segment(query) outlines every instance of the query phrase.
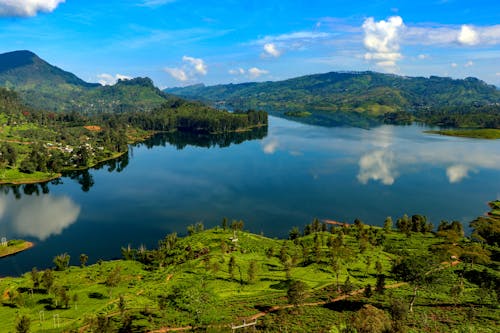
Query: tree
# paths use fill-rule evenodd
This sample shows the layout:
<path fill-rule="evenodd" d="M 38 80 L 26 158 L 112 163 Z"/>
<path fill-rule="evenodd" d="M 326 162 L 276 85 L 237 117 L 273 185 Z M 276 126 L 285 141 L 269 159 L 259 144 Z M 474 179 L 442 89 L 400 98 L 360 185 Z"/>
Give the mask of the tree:
<path fill-rule="evenodd" d="M 59 271 L 64 271 L 69 266 L 70 256 L 66 253 L 54 257 L 53 261 L 56 266 L 56 270 Z"/>
<path fill-rule="evenodd" d="M 18 320 L 16 324 L 16 332 L 19 333 L 28 333 L 30 330 L 31 321 L 29 317 L 25 315 L 22 315 Z"/>
<path fill-rule="evenodd" d="M 409 218 L 405 213 L 403 217 L 398 219 L 396 225 L 398 229 L 401 233 L 405 233 L 408 237 L 410 235 L 411 227 L 411 222 Z"/>
<path fill-rule="evenodd" d="M 304 282 L 297 280 L 293 280 L 288 283 L 290 284 L 289 285 L 287 290 L 287 294 L 288 302 L 293 305 L 297 306 L 303 303 L 307 297 L 307 286 Z"/>
<path fill-rule="evenodd" d="M 40 284 L 40 280 L 41 278 L 40 273 L 35 266 L 34 268 L 33 266 L 31 273 L 30 273 L 34 288 L 38 288 Z"/>
<path fill-rule="evenodd" d="M 118 307 L 120 311 L 120 314 L 123 316 L 124 313 L 126 308 L 126 303 L 124 298 L 122 294 L 121 296 L 120 294 L 118 302 Z"/>
<path fill-rule="evenodd" d="M 390 232 L 392 230 L 393 224 L 392 217 L 388 216 L 385 220 L 384 222 L 384 226 L 383 228 L 385 232 Z"/>
<path fill-rule="evenodd" d="M 340 292 L 339 277 L 342 267 L 342 265 L 340 259 L 336 257 L 332 257 L 332 258 L 330 261 L 330 266 L 333 272 L 336 277 L 336 282 L 337 292 Z"/>
<path fill-rule="evenodd" d="M 385 288 L 385 275 L 383 274 L 378 274 L 377 277 L 375 289 L 378 294 L 384 294 Z"/>
<path fill-rule="evenodd" d="M 121 279 L 121 267 L 117 266 L 111 271 L 106 279 L 105 284 L 106 286 L 111 287 L 115 287 L 120 283 Z"/>
<path fill-rule="evenodd" d="M 298 228 L 296 227 L 294 227 L 290 230 L 289 235 L 289 239 L 293 241 L 299 238 L 300 236 L 300 232 Z"/>
<path fill-rule="evenodd" d="M 409 303 L 409 311 L 413 313 L 413 306 L 417 296 L 417 291 L 422 288 L 431 285 L 436 280 L 441 269 L 435 259 L 428 255 L 429 256 L 412 256 L 404 258 L 393 266 L 392 271 L 396 278 L 409 283 L 413 288 L 413 293 Z"/>
<path fill-rule="evenodd" d="M 380 275 L 382 273 L 383 269 L 382 263 L 378 260 L 377 260 L 375 264 L 375 269 L 378 275 Z"/>
<path fill-rule="evenodd" d="M 86 264 L 88 260 L 88 255 L 87 255 L 83 253 L 81 253 L 79 259 L 80 257 L 80 264 L 82 268 L 85 267 Z"/>
<path fill-rule="evenodd" d="M 350 293 L 354 290 L 354 287 L 350 280 L 350 278 L 348 275 L 344 283 L 341 287 L 341 289 L 342 293 L 346 295 Z"/>
<path fill-rule="evenodd" d="M 274 248 L 272 247 L 270 247 L 266 249 L 265 253 L 267 258 L 270 259 L 274 256 Z"/>
<path fill-rule="evenodd" d="M 67 292 L 67 290 L 63 287 L 57 289 L 57 295 L 61 303 L 62 304 L 63 304 L 65 308 L 67 308 L 69 307 L 70 297 Z"/>
<path fill-rule="evenodd" d="M 257 263 L 255 260 L 251 260 L 249 264 L 248 271 L 248 281 L 252 284 L 255 280 L 257 272 Z"/>
<path fill-rule="evenodd" d="M 368 284 L 365 288 L 363 292 L 364 297 L 369 298 L 371 297 L 373 293 L 372 288 L 370 284 Z"/>
<path fill-rule="evenodd" d="M 492 216 L 485 217 L 479 217 L 474 220 L 470 223 L 470 227 L 473 229 L 472 238 L 479 241 L 492 245 L 496 244 L 500 244 L 500 218 Z M 490 203 L 491 207 L 494 203 Z M 500 201 L 496 201 L 497 203 Z"/>
<path fill-rule="evenodd" d="M 236 266 L 236 260 L 234 256 L 231 256 L 228 265 L 228 271 L 231 279 L 234 279 L 234 270 Z"/>
<path fill-rule="evenodd" d="M 47 291 L 49 293 L 53 285 L 55 279 L 53 273 L 51 269 L 46 269 L 43 274 L 42 277 L 41 282 L 43 286 Z"/>
<path fill-rule="evenodd" d="M 356 312 L 352 319 L 352 326 L 356 329 L 358 333 L 378 333 L 389 332 L 391 328 L 391 323 L 389 318 L 386 313 L 382 310 L 375 307 L 369 304 L 365 304 L 363 308 Z"/>
<path fill-rule="evenodd" d="M 222 220 L 222 224 L 221 222 L 223 230 L 226 230 L 228 226 L 228 221 L 227 217 L 224 217 Z"/>

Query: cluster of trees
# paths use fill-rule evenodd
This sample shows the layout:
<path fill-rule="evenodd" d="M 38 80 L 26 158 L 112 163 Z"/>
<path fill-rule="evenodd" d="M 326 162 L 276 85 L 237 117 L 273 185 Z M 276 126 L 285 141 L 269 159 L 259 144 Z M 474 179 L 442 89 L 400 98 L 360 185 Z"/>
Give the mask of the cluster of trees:
<path fill-rule="evenodd" d="M 163 103 L 149 112 L 125 111 L 118 113 L 108 113 L 84 114 L 76 112 L 52 112 L 33 109 L 24 105 L 15 92 L 0 87 L 0 115 L 3 115 L 3 125 L 9 127 L 10 139 L 0 142 L 0 168 L 16 168 L 25 173 L 32 173 L 36 171 L 55 172 L 75 167 L 84 168 L 128 150 L 128 141 L 138 139 L 130 136 L 131 131 L 162 131 L 166 132 L 179 131 L 186 133 L 218 133 L 216 138 L 208 137 L 209 144 L 229 145 L 233 140 L 240 142 L 254 136 L 260 137 L 268 132 L 248 135 L 242 135 L 238 138 L 226 137 L 226 133 L 247 130 L 253 128 L 267 127 L 267 113 L 262 111 L 234 112 L 221 111 L 193 102 L 188 102 L 174 97 L 168 98 L 162 97 Z M 141 86 L 148 86 L 151 82 L 134 82 L 120 82 L 124 87 Z M 27 143 L 20 149 L 18 140 L 22 140 Z"/>
<path fill-rule="evenodd" d="M 143 113 L 133 112 L 119 115 L 117 119 L 127 122 L 130 126 L 138 127 L 145 130 L 162 131 L 172 131 L 177 130 L 185 132 L 204 133 L 222 133 L 248 129 L 254 127 L 267 126 L 267 112 L 250 110 L 246 112 L 230 112 L 222 110 L 218 110 L 205 106 L 201 103 L 189 102 L 174 98 L 164 104 L 160 107 L 147 114 Z"/>
<path fill-rule="evenodd" d="M 500 103 L 484 105 L 480 104 L 472 104 L 452 106 L 447 106 L 418 109 L 414 114 L 414 119 L 421 122 L 431 125 L 453 128 L 487 128 L 500 129 Z"/>
<path fill-rule="evenodd" d="M 406 214 L 402 217 L 397 219 L 396 225 L 399 231 L 409 236 L 411 232 L 424 233 L 432 232 L 434 228 L 433 224 L 427 221 L 427 217 L 421 215 L 415 214 L 417 215 L 412 215 L 411 220 Z"/>

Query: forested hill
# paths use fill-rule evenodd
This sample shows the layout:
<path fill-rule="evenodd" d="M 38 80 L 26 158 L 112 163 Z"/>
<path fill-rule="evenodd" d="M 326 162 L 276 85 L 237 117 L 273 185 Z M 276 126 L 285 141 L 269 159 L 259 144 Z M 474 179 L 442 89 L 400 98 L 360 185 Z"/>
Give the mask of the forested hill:
<path fill-rule="evenodd" d="M 46 62 L 30 51 L 16 51 L 0 54 L 0 86 L 16 91 L 26 104 L 37 109 L 60 112 L 68 112 L 75 111 L 81 113 L 124 112 L 129 111 L 150 111 L 162 105 L 168 96 L 153 85 L 152 81 L 148 78 L 137 78 L 129 80 L 121 80 L 113 86 L 102 86 L 97 83 L 88 83 L 82 80 L 72 73 L 65 71 Z"/>
<path fill-rule="evenodd" d="M 80 87 L 95 87 L 100 85 L 95 83 L 88 83 L 82 80 L 73 74 L 51 65 L 32 52 L 24 50 L 22 51 L 17 51 L 0 54 L 0 85 L 10 88 L 19 89 L 23 90 L 32 87 L 48 85 L 60 85 L 65 84 L 74 85 Z"/>
<path fill-rule="evenodd" d="M 358 112 L 374 116 L 390 113 L 440 107 L 472 105 L 481 106 L 500 103 L 500 92 L 495 87 L 475 78 L 469 78 L 457 80 L 449 78 L 432 76 L 428 78 L 422 77 L 407 77 L 366 71 L 368 72 L 334 72 L 304 76 L 283 81 L 273 82 L 233 84 L 210 86 L 196 85 L 183 88 L 172 88 L 165 91 L 179 96 L 214 102 L 224 102 L 228 105 L 235 108 L 263 108 L 267 110 L 282 111 L 328 111 Z"/>

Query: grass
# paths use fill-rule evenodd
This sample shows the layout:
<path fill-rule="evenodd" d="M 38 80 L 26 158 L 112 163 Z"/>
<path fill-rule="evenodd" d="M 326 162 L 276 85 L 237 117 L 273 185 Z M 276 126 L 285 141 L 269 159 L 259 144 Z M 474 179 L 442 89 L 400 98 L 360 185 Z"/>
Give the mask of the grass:
<path fill-rule="evenodd" d="M 21 172 L 17 169 L 4 169 L 0 171 L 0 184 L 27 184 L 45 182 L 58 178 L 62 175 L 58 173 L 42 172 L 36 172 L 29 174 Z"/>
<path fill-rule="evenodd" d="M 468 138 L 487 139 L 500 139 L 500 129 L 454 129 L 452 130 L 435 130 L 425 131 L 425 133 L 438 134 L 447 136 L 464 137 Z"/>
<path fill-rule="evenodd" d="M 229 323 L 237 323 L 267 308 L 288 303 L 286 295 L 289 279 L 279 256 L 285 244 L 289 263 L 296 258 L 289 274 L 292 279 L 303 281 L 307 286 L 307 302 L 325 302 L 327 304 L 296 309 L 283 309 L 259 319 L 259 328 L 263 331 L 319 332 L 332 330 L 343 325 L 361 304 L 370 303 L 387 311 L 393 298 L 407 300 L 411 292 L 410 286 L 394 289 L 368 299 L 358 295 L 336 304 L 327 301 L 336 296 L 336 279 L 329 263 L 328 231 L 299 238 L 302 244 L 313 245 L 315 238 L 319 243 L 321 256 L 316 260 L 310 255 L 306 263 L 300 243 L 287 240 L 272 239 L 242 231 L 237 232 L 238 242 L 231 242 L 233 231 L 217 228 L 198 232 L 177 241 L 176 250 L 182 258 L 189 250 L 197 253 L 204 248 L 206 254 L 160 268 L 149 266 L 130 260 L 105 261 L 84 268 L 73 266 L 63 272 L 55 272 L 55 286 L 65 288 L 71 299 L 77 294 L 77 302 L 70 301 L 67 307 L 55 304 L 57 288 L 51 288 L 49 292 L 43 287 L 34 289 L 30 274 L 15 278 L 0 279 L 0 332 L 12 331 L 18 317 L 24 314 L 30 317 L 32 332 L 58 332 L 79 329 L 83 332 L 96 331 L 96 315 L 108 316 L 114 331 L 125 324 L 127 316 L 132 322 L 132 331 L 141 332 L 166 327 L 179 327 L 193 324 L 210 326 L 207 331 L 230 331 Z M 448 290 L 454 281 L 450 280 L 431 291 L 422 291 L 417 303 L 414 317 L 407 320 L 407 326 L 416 332 L 432 326 L 434 331 L 449 332 L 461 325 L 470 306 L 474 307 L 476 322 L 468 323 L 476 328 L 494 327 L 500 314 L 488 304 L 478 306 L 478 286 L 466 282 L 462 305 L 454 308 Z M 345 246 L 352 252 L 351 259 L 342 266 L 339 279 L 342 284 L 348 278 L 356 290 L 376 283 L 375 261 L 381 261 L 387 284 L 394 283 L 389 272 L 393 262 L 402 250 L 425 254 L 429 246 L 441 241 L 432 234 L 413 234 L 409 237 L 395 232 L 388 232 L 384 246 L 371 245 L 361 253 L 358 240 L 352 234 L 344 237 Z M 257 263 L 256 279 L 249 282 L 248 271 L 252 260 Z M 114 287 L 107 283 L 113 271 L 119 269 L 119 278 Z M 236 262 L 233 278 L 230 274 L 228 262 L 232 256 Z M 458 318 L 450 324 L 450 306 Z M 119 307 L 120 295 L 125 300 L 123 315 Z M 59 315 L 60 327 L 54 328 L 54 315 Z M 160 304 L 159 297 L 167 297 L 165 308 Z M 272 256 L 268 256 L 270 247 L 274 249 Z M 435 326 L 431 318 L 438 318 Z M 367 257 L 371 263 L 367 268 Z"/>
<path fill-rule="evenodd" d="M 12 240 L 8 242 L 7 246 L 1 246 L 0 244 L 0 258 L 15 254 L 16 253 L 26 250 L 32 247 L 33 247 L 33 243 L 22 240 Z"/>

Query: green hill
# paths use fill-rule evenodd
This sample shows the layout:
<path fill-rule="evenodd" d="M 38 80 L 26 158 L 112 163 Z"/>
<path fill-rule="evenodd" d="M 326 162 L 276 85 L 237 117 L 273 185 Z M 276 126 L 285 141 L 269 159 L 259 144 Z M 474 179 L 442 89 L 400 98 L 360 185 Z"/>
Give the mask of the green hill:
<path fill-rule="evenodd" d="M 368 72 L 333 72 L 322 74 L 309 75 L 282 81 L 272 82 L 233 84 L 210 86 L 196 85 L 183 88 L 172 88 L 164 91 L 184 97 L 219 103 L 223 102 L 234 108 L 261 108 L 271 111 L 285 111 L 335 112 L 339 111 L 361 113 L 374 116 L 403 111 L 411 111 L 433 107 L 439 107 L 469 105 L 488 105 L 500 103 L 500 92 L 495 87 L 475 78 L 468 78 L 459 80 L 443 77 L 432 76 L 428 78 L 420 77 L 409 77 L 366 71 Z"/>
<path fill-rule="evenodd" d="M 25 90 L 39 86 L 52 85 L 63 85 L 67 84 L 79 87 L 86 88 L 99 86 L 99 84 L 89 83 L 82 80 L 73 74 L 51 65 L 37 56 L 37 55 L 29 51 L 24 50 L 22 51 L 17 51 L 0 54 L 0 85 L 11 88 Z"/>
<path fill-rule="evenodd" d="M 149 78 L 137 78 L 129 80 L 121 80 L 113 86 L 102 86 L 96 83 L 89 83 L 82 80 L 72 73 L 65 71 L 46 62 L 30 51 L 15 51 L 7 53 L 0 54 L 0 86 L 16 91 L 26 104 L 37 109 L 60 112 L 65 111 L 75 111 L 81 113 L 119 112 L 130 111 L 150 111 L 163 104 L 168 96 L 157 88 Z"/>
<path fill-rule="evenodd" d="M 498 246 L 492 244 L 498 240 L 498 235 L 487 243 L 479 243 L 463 236 L 463 226 L 458 222 L 441 222 L 436 233 L 430 233 L 425 216 L 415 215 L 397 219 L 398 233 L 387 220 L 384 228 L 367 226 L 357 219 L 353 225 L 328 227 L 317 220 L 305 226 L 302 233 L 298 228 L 291 229 L 289 239 L 273 239 L 243 231 L 243 220 L 230 222 L 224 217 L 221 227 L 205 230 L 202 223 L 188 226 L 186 238 L 173 233 L 165 236 L 154 249 L 124 247 L 120 250 L 124 260 L 101 261 L 86 267 L 87 260 L 96 261 L 82 253 L 76 258 L 63 253 L 53 258 L 56 269 L 34 270 L 19 277 L 0 279 L 0 332 L 10 332 L 23 321 L 34 332 L 155 332 L 181 331 L 202 332 L 234 332 L 232 325 L 256 321 L 255 332 L 498 332 L 500 279 L 498 268 Z M 473 238 L 490 233 L 489 227 L 498 227 L 481 217 L 470 224 L 474 231 Z M 71 266 L 79 262 L 81 267 Z"/>

